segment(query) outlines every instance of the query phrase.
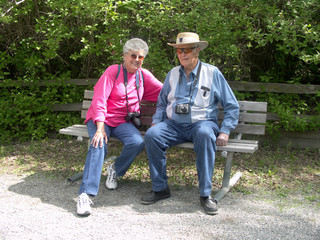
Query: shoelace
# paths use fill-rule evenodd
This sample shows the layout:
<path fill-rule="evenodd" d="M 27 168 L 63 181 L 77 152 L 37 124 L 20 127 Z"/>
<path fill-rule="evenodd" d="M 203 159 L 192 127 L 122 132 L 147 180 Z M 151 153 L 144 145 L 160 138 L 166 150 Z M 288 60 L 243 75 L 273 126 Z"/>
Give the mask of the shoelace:
<path fill-rule="evenodd" d="M 108 175 L 108 181 L 113 182 L 115 182 L 116 177 L 116 173 L 113 169 L 111 172 L 110 170 L 111 174 Z"/>
<path fill-rule="evenodd" d="M 86 204 L 93 205 L 93 203 L 91 199 L 89 197 L 85 196 L 79 196 L 79 201 L 82 206 L 82 204 L 85 205 Z"/>
<path fill-rule="evenodd" d="M 115 182 L 116 177 L 116 173 L 112 166 L 110 166 L 110 170 L 109 173 L 111 174 L 108 174 L 108 182 Z"/>

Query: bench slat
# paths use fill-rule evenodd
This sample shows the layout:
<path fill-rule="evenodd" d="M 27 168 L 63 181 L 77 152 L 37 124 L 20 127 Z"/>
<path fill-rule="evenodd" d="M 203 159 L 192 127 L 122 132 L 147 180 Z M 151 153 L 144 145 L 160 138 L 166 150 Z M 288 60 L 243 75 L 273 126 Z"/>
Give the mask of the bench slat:
<path fill-rule="evenodd" d="M 266 117 L 267 117 L 265 113 L 256 113 L 240 112 L 239 117 L 239 122 L 256 123 L 265 123 L 266 121 Z M 224 112 L 222 111 L 220 111 L 218 115 L 218 119 L 221 120 L 225 119 L 224 118 Z"/>
<path fill-rule="evenodd" d="M 83 100 L 82 107 L 82 109 L 89 109 L 90 106 L 92 101 L 87 100 Z"/>
<path fill-rule="evenodd" d="M 258 148 L 258 141 L 246 140 L 242 140 L 230 139 L 227 146 L 218 146 L 218 150 L 221 151 L 239 152 L 246 153 L 251 153 L 255 152 Z M 74 125 L 63 129 L 60 129 L 59 133 L 62 134 L 75 136 L 79 136 L 89 138 L 86 125 Z M 193 148 L 193 143 L 189 142 L 187 142 L 182 144 L 176 145 L 176 147 Z"/>
<path fill-rule="evenodd" d="M 244 124 L 243 124 L 238 124 L 236 128 L 237 129 L 232 130 L 232 132 L 237 133 L 247 134 L 264 135 L 265 133 L 265 125 Z M 142 124 L 145 125 L 150 126 L 152 122 L 152 116 L 141 116 L 140 121 L 141 119 Z M 81 115 L 82 119 L 86 117 L 86 110 L 82 110 Z"/>
<path fill-rule="evenodd" d="M 247 111 L 254 111 L 263 112 L 267 112 L 267 102 L 263 102 L 247 101 L 238 101 L 240 108 L 240 110 Z"/>
<path fill-rule="evenodd" d="M 267 112 L 267 103 L 265 102 L 247 101 L 238 101 L 240 108 L 240 110 L 245 111 L 254 111 L 263 112 Z M 84 99 L 88 99 L 92 100 L 94 92 L 93 90 L 85 90 L 84 97 Z M 142 103 L 144 102 L 153 103 L 143 100 Z M 219 108 L 222 109 L 221 105 L 219 103 Z"/>
<path fill-rule="evenodd" d="M 92 99 L 93 97 L 94 91 L 92 90 L 85 90 L 84 94 L 84 98 L 87 99 Z"/>
<path fill-rule="evenodd" d="M 226 146 L 218 146 L 217 149 L 219 151 L 238 152 L 245 153 L 253 153 L 258 149 L 258 145 L 256 144 L 248 144 L 228 142 L 228 145 Z M 174 147 L 192 148 L 194 147 L 193 143 L 189 142 L 184 143 L 180 144 L 179 144 Z"/>
<path fill-rule="evenodd" d="M 233 130 L 231 131 L 234 133 L 250 134 L 259 135 L 264 135 L 265 133 L 265 125 L 261 125 L 245 124 L 240 124 Z"/>

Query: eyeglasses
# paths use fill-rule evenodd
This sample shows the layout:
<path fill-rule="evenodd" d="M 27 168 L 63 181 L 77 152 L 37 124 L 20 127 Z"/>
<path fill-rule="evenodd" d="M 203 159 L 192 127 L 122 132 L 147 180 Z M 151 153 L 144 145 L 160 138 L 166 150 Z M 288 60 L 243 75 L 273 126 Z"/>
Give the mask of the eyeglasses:
<path fill-rule="evenodd" d="M 177 53 L 180 54 L 183 52 L 187 54 L 191 53 L 194 48 L 195 50 L 195 47 L 191 48 L 177 48 Z"/>
<path fill-rule="evenodd" d="M 142 59 L 143 61 L 145 57 L 143 56 L 139 56 L 135 54 L 131 54 L 131 58 L 135 60 L 138 56 L 138 59 L 142 61 Z"/>

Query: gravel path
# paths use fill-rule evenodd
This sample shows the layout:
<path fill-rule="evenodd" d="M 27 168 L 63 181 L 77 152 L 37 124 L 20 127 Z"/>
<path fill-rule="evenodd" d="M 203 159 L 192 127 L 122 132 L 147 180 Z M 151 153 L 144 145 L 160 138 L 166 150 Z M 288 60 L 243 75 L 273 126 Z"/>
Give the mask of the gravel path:
<path fill-rule="evenodd" d="M 220 202 L 218 215 L 212 216 L 204 214 L 199 202 L 197 188 L 184 187 L 178 188 L 172 188 L 172 197 L 168 199 L 149 206 L 141 205 L 140 200 L 142 194 L 150 190 L 150 184 L 121 182 L 118 189 L 114 191 L 108 191 L 102 184 L 99 194 L 94 200 L 93 214 L 88 217 L 78 217 L 75 212 L 77 192 L 80 182 L 70 184 L 63 180 L 47 178 L 37 174 L 26 177 L 20 177 L 5 174 L 0 176 L 0 239 L 118 239 L 133 239 L 137 240 L 150 239 L 250 239 L 291 239 L 320 239 L 320 208 L 309 204 L 298 204 L 290 203 L 290 207 L 284 207 L 276 201 L 265 200 L 257 194 L 245 195 L 238 193 L 230 193 Z"/>

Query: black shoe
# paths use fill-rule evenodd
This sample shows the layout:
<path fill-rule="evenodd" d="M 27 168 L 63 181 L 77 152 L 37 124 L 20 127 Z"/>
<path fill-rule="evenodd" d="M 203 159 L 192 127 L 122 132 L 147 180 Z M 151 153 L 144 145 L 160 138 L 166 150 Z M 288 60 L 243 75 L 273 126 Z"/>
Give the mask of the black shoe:
<path fill-rule="evenodd" d="M 204 211 L 206 214 L 213 215 L 217 213 L 218 209 L 217 205 L 217 201 L 212 199 L 212 197 L 210 196 L 208 197 L 200 197 L 200 202 L 203 207 L 204 207 Z"/>
<path fill-rule="evenodd" d="M 170 189 L 168 188 L 167 188 L 163 190 L 158 192 L 151 191 L 148 193 L 142 196 L 141 201 L 141 203 L 147 205 L 155 203 L 160 200 L 163 199 L 165 199 L 171 197 Z"/>

